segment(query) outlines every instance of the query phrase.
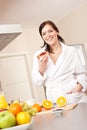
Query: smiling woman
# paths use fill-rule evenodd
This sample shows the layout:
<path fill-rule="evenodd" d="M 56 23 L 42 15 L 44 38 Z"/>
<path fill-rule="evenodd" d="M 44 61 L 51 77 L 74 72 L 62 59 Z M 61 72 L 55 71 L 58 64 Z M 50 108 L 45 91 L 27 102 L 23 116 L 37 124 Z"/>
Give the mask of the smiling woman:
<path fill-rule="evenodd" d="M 39 27 L 39 32 L 42 38 L 44 43 L 40 50 L 36 51 L 33 58 L 32 77 L 32 79 L 36 86 L 45 86 L 46 88 L 46 95 L 47 99 L 55 103 L 58 97 L 63 96 L 66 98 L 68 104 L 76 103 L 85 102 L 87 103 L 87 97 L 85 91 L 86 93 L 87 85 L 87 70 L 84 66 L 83 64 L 83 60 L 82 55 L 79 55 L 79 51 L 74 47 L 66 45 L 65 44 L 64 39 L 60 36 L 59 31 L 55 24 L 52 21 L 48 20 L 49 21 L 44 21 Z M 43 56 L 42 56 L 41 60 L 36 57 L 43 51 L 45 51 L 48 53 Z"/>

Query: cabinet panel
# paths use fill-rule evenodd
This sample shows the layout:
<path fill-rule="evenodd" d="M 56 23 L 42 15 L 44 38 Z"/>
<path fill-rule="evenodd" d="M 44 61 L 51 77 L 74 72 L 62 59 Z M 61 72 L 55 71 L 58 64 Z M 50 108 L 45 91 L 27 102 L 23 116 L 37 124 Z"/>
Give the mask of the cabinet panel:
<path fill-rule="evenodd" d="M 28 54 L 24 53 L 26 54 L 7 55 L 5 56 L 0 56 L 0 78 L 2 86 L 2 88 L 5 94 L 8 101 L 16 99 L 25 100 L 30 100 L 28 99 L 33 98 L 33 90 L 31 89 L 32 87 L 31 79 L 30 77 L 29 66 L 28 61 L 29 63 Z"/>

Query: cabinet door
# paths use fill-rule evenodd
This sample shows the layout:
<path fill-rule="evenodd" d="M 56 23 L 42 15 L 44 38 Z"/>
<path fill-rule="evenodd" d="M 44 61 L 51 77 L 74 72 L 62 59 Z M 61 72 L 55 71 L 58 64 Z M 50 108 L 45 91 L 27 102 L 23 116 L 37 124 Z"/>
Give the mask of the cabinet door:
<path fill-rule="evenodd" d="M 23 100 L 30 100 L 28 99 L 33 98 L 32 84 L 31 81 L 29 69 L 29 63 L 28 65 L 29 60 L 26 53 L 22 54 L 8 55 L 0 56 L 0 79 L 2 87 L 3 90 L 7 100 L 9 103 L 12 100 L 18 99 Z"/>

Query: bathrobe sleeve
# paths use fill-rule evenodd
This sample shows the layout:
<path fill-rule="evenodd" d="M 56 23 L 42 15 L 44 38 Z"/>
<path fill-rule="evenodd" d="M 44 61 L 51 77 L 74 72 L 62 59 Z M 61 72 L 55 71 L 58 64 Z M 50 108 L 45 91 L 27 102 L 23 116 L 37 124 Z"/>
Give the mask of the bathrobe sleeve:
<path fill-rule="evenodd" d="M 79 56 L 76 50 L 74 50 L 75 52 L 74 53 L 74 57 L 73 57 L 75 62 L 74 65 L 74 74 L 75 72 L 77 82 L 78 82 L 82 85 L 83 89 L 84 92 L 87 88 L 87 70 L 85 66 L 83 65 L 82 64 Z"/>
<path fill-rule="evenodd" d="M 44 82 L 47 76 L 46 77 L 46 73 L 45 72 L 43 76 L 42 76 L 39 71 L 39 67 L 38 62 L 37 53 L 35 53 L 33 59 L 33 64 L 32 69 L 33 67 L 32 72 L 32 79 L 33 83 L 37 86 L 43 86 L 44 84 Z"/>

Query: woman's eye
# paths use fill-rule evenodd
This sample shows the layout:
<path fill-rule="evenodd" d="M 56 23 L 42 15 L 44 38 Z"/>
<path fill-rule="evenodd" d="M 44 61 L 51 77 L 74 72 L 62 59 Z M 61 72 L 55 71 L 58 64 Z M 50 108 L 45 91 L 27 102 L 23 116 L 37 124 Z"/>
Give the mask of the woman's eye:
<path fill-rule="evenodd" d="M 53 32 L 53 30 L 49 30 L 49 32 Z"/>
<path fill-rule="evenodd" d="M 51 30 L 48 30 L 48 32 L 44 32 L 43 31 L 42 36 L 44 36 L 48 33 L 49 33 L 53 32 L 52 28 Z"/>
<path fill-rule="evenodd" d="M 42 37 L 43 36 L 47 33 L 42 33 Z"/>

